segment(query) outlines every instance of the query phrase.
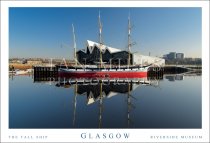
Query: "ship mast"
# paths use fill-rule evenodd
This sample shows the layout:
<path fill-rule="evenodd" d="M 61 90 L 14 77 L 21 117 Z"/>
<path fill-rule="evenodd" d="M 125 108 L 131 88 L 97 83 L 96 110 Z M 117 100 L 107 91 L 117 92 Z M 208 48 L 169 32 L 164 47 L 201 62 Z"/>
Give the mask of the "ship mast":
<path fill-rule="evenodd" d="M 102 88 L 102 81 L 100 81 L 100 93 L 99 97 L 100 95 L 99 100 L 99 128 L 103 127 L 102 126 L 102 119 L 103 105 L 103 95 L 102 91 L 103 93 Z"/>
<path fill-rule="evenodd" d="M 130 87 L 130 83 L 128 83 L 128 90 L 127 103 L 128 107 L 127 112 L 127 126 L 129 129 L 130 125 L 130 116 L 131 104 L 131 100 Z"/>
<path fill-rule="evenodd" d="M 99 12 L 99 40 L 100 48 L 99 46 L 100 52 L 100 67 L 102 67 L 102 24 L 100 18 L 100 10 Z"/>
<path fill-rule="evenodd" d="M 73 128 L 75 125 L 76 116 L 76 112 L 77 98 L 77 87 L 78 89 L 77 84 L 77 80 L 74 88 L 74 107 L 73 112 L 74 110 L 73 117 Z"/>
<path fill-rule="evenodd" d="M 72 24 L 73 37 L 74 43 L 74 56 L 75 66 L 77 66 L 77 61 L 76 48 L 76 41 L 74 29 L 74 25 Z"/>
<path fill-rule="evenodd" d="M 127 63 L 129 68 L 130 64 L 131 65 L 130 61 L 131 57 L 130 59 L 131 47 L 131 27 L 130 18 L 130 14 L 129 12 L 128 23 L 128 63 Z"/>

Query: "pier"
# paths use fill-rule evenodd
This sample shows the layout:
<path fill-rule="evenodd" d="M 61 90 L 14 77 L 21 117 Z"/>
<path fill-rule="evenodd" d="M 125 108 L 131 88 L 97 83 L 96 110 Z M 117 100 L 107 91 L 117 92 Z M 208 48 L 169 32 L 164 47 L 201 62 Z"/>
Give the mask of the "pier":
<path fill-rule="evenodd" d="M 50 81 L 54 80 L 52 81 L 57 81 L 58 79 L 57 80 L 58 74 L 58 67 L 54 66 L 55 67 L 51 66 L 52 67 L 46 66 L 35 66 L 33 67 L 34 71 L 34 81 Z"/>
<path fill-rule="evenodd" d="M 181 73 L 189 71 L 190 69 L 185 67 L 173 66 L 165 66 L 163 67 L 151 67 L 149 68 L 150 74 L 154 74 L 169 73 Z M 34 74 L 36 75 L 40 75 L 53 76 L 58 74 L 58 70 L 60 66 L 50 67 L 41 66 L 37 66 L 35 67 L 34 68 Z M 68 68 L 70 68 L 69 66 Z"/>
<path fill-rule="evenodd" d="M 162 78 L 164 74 L 178 74 L 187 72 L 197 70 L 197 68 L 193 68 L 181 66 L 176 66 L 174 65 L 172 66 L 167 65 L 163 67 L 151 67 L 149 68 L 148 77 L 152 79 L 154 78 L 156 79 L 160 79 Z M 57 78 L 58 76 L 58 68 L 59 70 L 60 66 L 51 66 L 53 67 L 45 66 L 35 66 L 33 67 L 34 71 L 34 78 L 37 79 L 44 78 L 42 79 L 48 81 L 50 77 L 51 78 Z M 200 67 L 200 71 L 201 69 L 203 67 Z"/>

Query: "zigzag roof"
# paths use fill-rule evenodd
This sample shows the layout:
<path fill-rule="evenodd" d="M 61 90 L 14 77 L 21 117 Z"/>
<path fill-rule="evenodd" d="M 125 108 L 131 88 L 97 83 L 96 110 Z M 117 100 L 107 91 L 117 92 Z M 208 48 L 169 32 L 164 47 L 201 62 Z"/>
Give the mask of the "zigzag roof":
<path fill-rule="evenodd" d="M 90 52 L 91 53 L 92 53 L 95 47 L 99 49 L 100 48 L 100 44 L 89 40 L 87 40 L 87 47 Z M 107 50 L 111 53 L 116 53 L 122 51 L 120 49 L 114 48 L 104 45 L 102 45 L 101 48 L 103 53 L 107 52 L 105 51 Z M 82 50 L 80 51 L 87 52 L 87 50 L 85 51 L 86 50 Z"/>

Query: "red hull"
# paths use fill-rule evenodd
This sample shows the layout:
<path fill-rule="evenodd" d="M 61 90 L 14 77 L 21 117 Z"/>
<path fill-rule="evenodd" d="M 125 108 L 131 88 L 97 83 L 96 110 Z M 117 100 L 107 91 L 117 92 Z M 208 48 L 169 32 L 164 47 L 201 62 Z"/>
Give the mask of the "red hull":
<path fill-rule="evenodd" d="M 147 77 L 147 72 L 146 72 L 140 71 L 142 72 L 134 71 L 125 71 L 109 72 L 104 72 L 106 71 L 98 72 L 84 72 L 86 71 L 82 72 L 61 72 L 63 71 L 59 72 L 59 76 L 62 77 L 80 78 L 99 78 L 97 77 L 104 78 L 140 78 Z"/>

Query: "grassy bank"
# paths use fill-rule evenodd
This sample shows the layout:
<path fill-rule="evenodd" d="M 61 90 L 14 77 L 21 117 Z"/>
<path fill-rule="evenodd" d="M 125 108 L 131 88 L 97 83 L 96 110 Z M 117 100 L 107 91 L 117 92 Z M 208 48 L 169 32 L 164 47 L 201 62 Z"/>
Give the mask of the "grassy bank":
<path fill-rule="evenodd" d="M 14 63 L 10 63 L 9 66 L 10 68 L 14 67 L 14 69 L 18 69 L 22 70 L 31 69 L 33 65 L 31 64 L 24 64 Z"/>

